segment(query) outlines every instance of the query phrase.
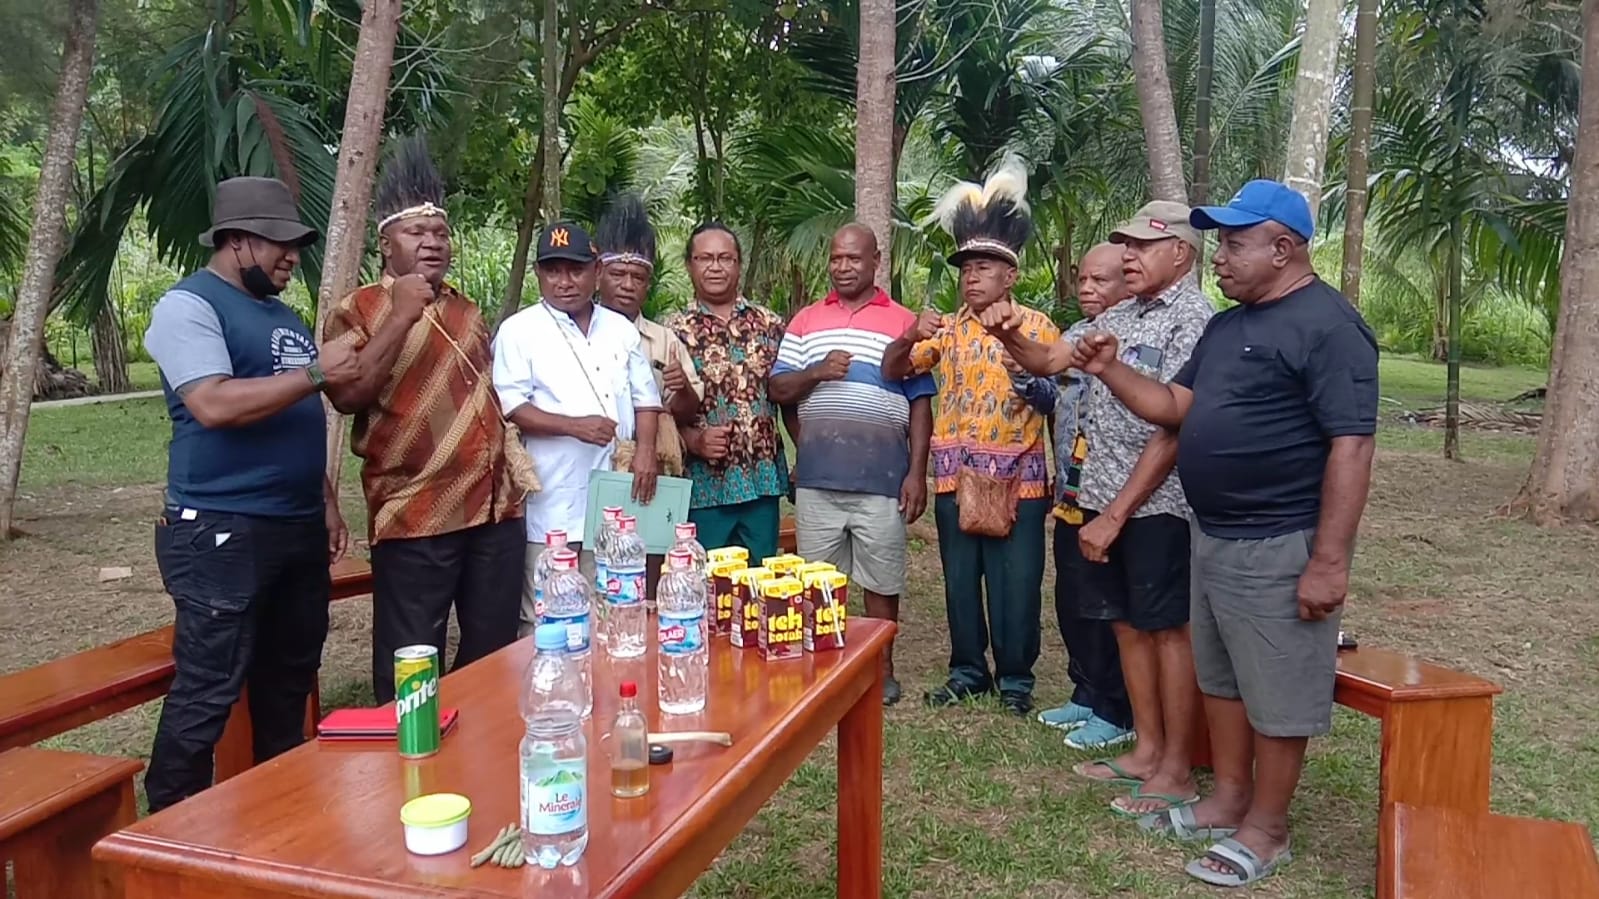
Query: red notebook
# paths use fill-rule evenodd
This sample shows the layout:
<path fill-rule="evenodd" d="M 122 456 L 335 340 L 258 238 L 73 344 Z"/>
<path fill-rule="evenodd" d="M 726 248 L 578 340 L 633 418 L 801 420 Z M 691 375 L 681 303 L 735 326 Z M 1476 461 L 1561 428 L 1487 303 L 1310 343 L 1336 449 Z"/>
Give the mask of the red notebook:
<path fill-rule="evenodd" d="M 375 708 L 348 708 L 335 711 L 326 716 L 317 727 L 318 740 L 337 741 L 395 741 L 397 734 L 397 725 L 393 704 Z M 458 721 L 458 709 L 445 707 L 441 712 L 441 737 L 450 733 Z"/>

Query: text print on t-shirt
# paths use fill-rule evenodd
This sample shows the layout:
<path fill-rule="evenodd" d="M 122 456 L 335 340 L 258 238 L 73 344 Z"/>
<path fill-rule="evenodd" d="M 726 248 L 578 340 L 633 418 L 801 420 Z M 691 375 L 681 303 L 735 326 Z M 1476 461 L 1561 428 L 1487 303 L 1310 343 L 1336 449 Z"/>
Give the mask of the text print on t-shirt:
<path fill-rule="evenodd" d="M 274 374 L 307 367 L 317 359 L 317 351 L 313 342 L 306 336 L 292 329 L 285 327 L 278 327 L 272 332 L 270 342 Z"/>

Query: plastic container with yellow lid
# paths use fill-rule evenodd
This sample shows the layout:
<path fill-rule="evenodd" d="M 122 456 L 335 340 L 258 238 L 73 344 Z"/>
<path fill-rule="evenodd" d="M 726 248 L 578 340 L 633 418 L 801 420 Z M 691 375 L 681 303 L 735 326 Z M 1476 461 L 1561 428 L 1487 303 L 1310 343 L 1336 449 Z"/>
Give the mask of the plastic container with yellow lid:
<path fill-rule="evenodd" d="M 400 810 L 406 848 L 411 853 L 421 855 L 441 855 L 460 849 L 467 841 L 471 802 L 463 795 L 451 793 L 440 793 L 419 796 L 405 803 Z"/>

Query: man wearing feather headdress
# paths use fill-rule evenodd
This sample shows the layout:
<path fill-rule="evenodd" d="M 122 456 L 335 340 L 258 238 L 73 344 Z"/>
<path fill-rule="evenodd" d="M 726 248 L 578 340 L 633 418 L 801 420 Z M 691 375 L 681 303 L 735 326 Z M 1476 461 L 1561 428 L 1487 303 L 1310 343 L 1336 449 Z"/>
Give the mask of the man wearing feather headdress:
<path fill-rule="evenodd" d="M 352 450 L 363 459 L 362 482 L 368 505 L 374 587 L 372 667 L 376 698 L 380 703 L 394 700 L 393 652 L 406 644 L 428 644 L 444 649 L 450 608 L 455 607 L 461 638 L 452 668 L 468 664 L 510 643 L 516 636 L 526 548 L 519 489 L 506 450 L 505 423 L 492 386 L 489 332 L 476 306 L 444 280 L 453 256 L 443 183 L 420 136 L 403 141 L 385 164 L 377 187 L 375 209 L 382 270 L 380 281 L 363 286 L 340 300 L 325 324 L 325 339 L 356 348 L 363 373 L 357 383 L 328 391 L 335 407 L 354 416 Z"/>
<path fill-rule="evenodd" d="M 1026 199 L 1026 175 L 1019 161 L 1010 159 L 983 184 L 957 183 L 933 211 L 952 233 L 957 248 L 947 261 L 959 270 L 960 310 L 946 316 L 929 309 L 883 352 L 884 377 L 899 379 L 934 371 L 939 385 L 939 401 L 931 445 L 935 482 L 934 512 L 944 577 L 951 648 L 948 682 L 924 696 L 928 706 L 943 707 L 996 690 L 1011 713 L 1025 716 L 1032 710 L 1033 668 L 1040 650 L 1040 593 L 1044 562 L 1044 523 L 1051 505 L 1045 447 L 1045 418 L 1014 390 L 1002 344 L 984 330 L 977 316 L 994 303 L 1008 301 L 1017 278 L 1020 253 L 1033 228 Z M 1036 340 L 1054 343 L 1060 333 L 1044 314 L 1021 309 L 1021 330 Z M 991 672 L 985 655 L 991 649 L 994 663 Z"/>
<path fill-rule="evenodd" d="M 699 412 L 703 387 L 690 355 L 675 333 L 642 314 L 656 267 L 656 236 L 642 197 L 632 193 L 615 199 L 599 221 L 595 236 L 600 255 L 597 285 L 600 304 L 635 323 L 667 415 L 659 415 L 656 442 L 660 473 L 676 478 L 685 475 L 684 449 L 677 424 L 692 425 Z M 653 603 L 663 555 L 651 554 L 647 567 L 647 595 Z"/>

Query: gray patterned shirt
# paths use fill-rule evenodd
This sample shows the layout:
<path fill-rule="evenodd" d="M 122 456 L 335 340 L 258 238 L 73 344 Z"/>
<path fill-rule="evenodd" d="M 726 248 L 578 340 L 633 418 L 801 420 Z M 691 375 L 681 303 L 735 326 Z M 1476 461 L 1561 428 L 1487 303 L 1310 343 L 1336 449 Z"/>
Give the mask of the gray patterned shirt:
<path fill-rule="evenodd" d="M 1187 362 L 1214 310 L 1192 277 L 1185 277 L 1152 299 L 1136 298 L 1115 305 L 1096 318 L 1093 330 L 1112 333 L 1119 339 L 1121 360 L 1143 374 L 1168 383 Z M 1141 452 L 1157 427 L 1135 416 L 1098 379 L 1090 379 L 1083 403 L 1083 430 L 1089 446 L 1082 477 L 1078 504 L 1085 509 L 1103 511 L 1115 498 L 1131 474 Z M 1167 514 L 1188 518 L 1189 510 L 1175 468 L 1133 517 Z"/>

